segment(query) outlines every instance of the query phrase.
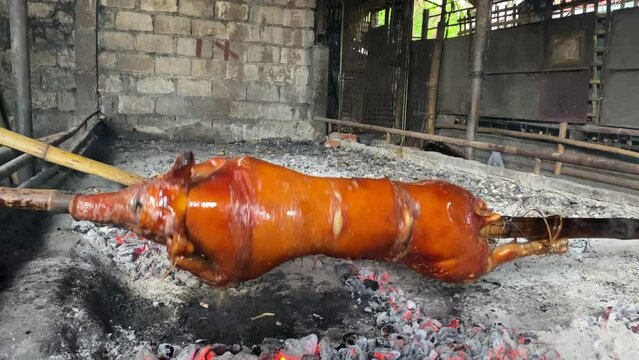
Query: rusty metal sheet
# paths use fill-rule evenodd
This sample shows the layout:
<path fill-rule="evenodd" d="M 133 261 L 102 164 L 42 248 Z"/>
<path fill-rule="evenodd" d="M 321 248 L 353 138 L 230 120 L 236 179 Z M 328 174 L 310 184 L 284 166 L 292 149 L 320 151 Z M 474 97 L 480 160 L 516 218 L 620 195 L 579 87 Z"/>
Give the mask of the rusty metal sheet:
<path fill-rule="evenodd" d="M 486 76 L 483 83 L 482 96 L 482 100 L 480 106 L 480 112 L 481 116 L 506 118 L 524 120 L 533 120 L 538 119 L 539 105 L 541 94 L 541 89 L 542 75 L 538 73 L 528 73 L 526 74 L 514 74 L 492 75 Z"/>
<path fill-rule="evenodd" d="M 634 9 L 620 10 L 613 13 L 608 56 L 605 63 L 603 93 L 603 100 L 600 118 L 601 123 L 605 125 L 639 129 L 639 41 L 636 36 L 639 32 L 639 7 Z"/>
<path fill-rule="evenodd" d="M 447 114 L 467 114 L 468 110 L 469 88 L 469 58 L 471 39 L 470 35 L 445 40 L 443 48 L 442 61 L 437 102 L 438 113 Z"/>
<path fill-rule="evenodd" d="M 602 118 L 602 124 L 606 125 L 639 129 L 639 71 L 615 71 L 609 73 L 606 78 Z"/>
<path fill-rule="evenodd" d="M 571 123 L 585 123 L 587 119 L 588 107 L 588 90 L 590 75 L 589 71 L 585 71 L 557 72 L 545 73 L 543 77 L 539 109 L 539 119 L 545 121 L 560 122 L 567 121 Z"/>
<path fill-rule="evenodd" d="M 491 31 L 488 40 L 485 73 L 507 73 L 527 71 L 537 71 L 543 66 L 544 52 L 544 46 L 543 27 L 542 23 L 537 23 L 511 28 Z"/>
<path fill-rule="evenodd" d="M 583 67 L 588 67 L 592 65 L 593 40 L 596 18 L 594 13 L 590 13 L 555 20 L 548 22 L 545 29 L 545 57 L 544 67 L 547 69 L 553 69 Z"/>

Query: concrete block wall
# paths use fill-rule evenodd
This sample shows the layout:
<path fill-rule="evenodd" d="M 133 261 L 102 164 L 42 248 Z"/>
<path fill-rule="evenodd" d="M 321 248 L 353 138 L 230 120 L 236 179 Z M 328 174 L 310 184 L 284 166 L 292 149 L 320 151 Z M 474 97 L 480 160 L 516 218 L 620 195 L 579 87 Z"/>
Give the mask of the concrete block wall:
<path fill-rule="evenodd" d="M 314 14 L 315 0 L 214 1 L 208 0 L 101 0 L 98 9 L 98 86 L 103 112 L 111 118 L 111 125 L 117 129 L 158 135 L 228 141 L 255 139 L 274 136 L 290 136 L 294 138 L 311 138 L 317 133 L 310 121 L 315 106 L 313 77 Z"/>
<path fill-rule="evenodd" d="M 77 96 L 75 30 L 76 0 L 65 0 L 47 1 L 28 1 L 28 9 L 30 29 L 29 34 L 31 53 L 32 88 L 34 119 L 34 131 L 36 135 L 66 129 L 74 120 L 74 116 L 78 105 Z M 15 105 L 15 92 L 12 73 L 8 8 L 8 0 L 0 0 L 0 95 L 11 118 Z"/>

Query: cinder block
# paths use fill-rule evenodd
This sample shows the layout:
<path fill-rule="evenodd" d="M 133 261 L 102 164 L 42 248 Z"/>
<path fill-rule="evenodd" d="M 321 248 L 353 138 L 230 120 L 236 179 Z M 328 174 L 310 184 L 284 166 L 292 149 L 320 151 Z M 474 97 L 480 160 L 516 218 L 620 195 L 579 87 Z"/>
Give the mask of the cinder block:
<path fill-rule="evenodd" d="M 225 1 L 216 1 L 215 6 L 215 14 L 216 18 L 226 20 L 240 21 L 244 21 L 248 19 L 249 9 L 248 5 Z"/>
<path fill-rule="evenodd" d="M 114 29 L 116 25 L 115 26 L 116 20 L 116 14 L 118 10 L 114 8 L 99 8 L 98 27 L 101 31 L 107 29 Z"/>
<path fill-rule="evenodd" d="M 173 53 L 173 37 L 166 35 L 144 34 L 145 33 L 136 35 L 135 44 L 136 50 L 150 53 L 171 54 Z"/>
<path fill-rule="evenodd" d="M 258 80 L 262 82 L 273 83 L 286 83 L 288 84 L 293 82 L 294 71 L 292 66 L 288 66 L 277 64 L 273 65 L 267 64 L 269 65 L 263 65 L 260 67 L 259 76 Z"/>
<path fill-rule="evenodd" d="M 28 7 L 28 17 L 43 18 L 48 17 L 54 10 L 53 5 L 51 4 L 45 3 L 29 2 Z M 8 0 L 11 1 L 16 1 L 14 0 Z"/>
<path fill-rule="evenodd" d="M 280 48 L 275 46 L 249 45 L 248 48 L 248 62 L 271 63 L 280 63 Z"/>
<path fill-rule="evenodd" d="M 229 80 L 224 80 L 222 81 L 214 81 L 212 88 L 212 97 L 222 99 L 243 100 L 247 98 L 247 84 L 243 82 L 239 81 Z"/>
<path fill-rule="evenodd" d="M 252 81 L 256 81 L 260 79 L 260 69 L 258 65 L 252 64 L 231 63 L 229 62 L 226 66 L 226 80 L 246 81 L 244 82 Z"/>
<path fill-rule="evenodd" d="M 98 56 L 98 69 L 101 70 L 112 70 L 117 68 L 117 57 L 115 53 L 109 52 L 101 52 Z"/>
<path fill-rule="evenodd" d="M 75 75 L 72 71 L 67 71 L 54 69 L 50 69 L 46 71 L 43 71 L 42 78 L 42 89 L 50 89 L 63 90 L 74 89 L 76 85 L 75 79 Z"/>
<path fill-rule="evenodd" d="M 209 18 L 214 18 L 214 7 L 211 0 L 179 0 L 179 13 L 196 17 Z"/>
<path fill-rule="evenodd" d="M 296 9 L 292 9 L 286 11 L 284 18 L 284 25 L 289 27 L 310 28 L 314 26 L 314 11 L 310 10 Z"/>
<path fill-rule="evenodd" d="M 118 112 L 128 114 L 148 114 L 154 112 L 154 98 L 150 97 L 142 96 L 121 95 L 118 99 Z"/>
<path fill-rule="evenodd" d="M 293 120 L 298 121 L 306 121 L 311 120 L 312 117 L 312 113 L 310 105 L 304 104 L 305 105 L 300 105 L 296 106 L 293 112 Z"/>
<path fill-rule="evenodd" d="M 203 97 L 207 97 L 212 95 L 212 87 L 211 81 L 205 80 L 197 80 L 191 79 L 181 78 L 177 80 L 177 94 L 183 96 Z"/>
<path fill-rule="evenodd" d="M 131 34 L 127 32 L 105 31 L 101 31 L 99 34 L 99 45 L 104 48 L 108 50 L 134 50 L 134 38 Z"/>
<path fill-rule="evenodd" d="M 282 48 L 281 53 L 281 63 L 285 64 L 294 65 L 311 65 L 311 49 L 286 48 Z"/>
<path fill-rule="evenodd" d="M 285 9 L 278 7 L 272 7 L 256 5 L 252 5 L 250 13 L 250 20 L 255 23 L 269 25 L 284 25 L 284 15 Z"/>
<path fill-rule="evenodd" d="M 177 12 L 177 0 L 141 0 L 141 9 L 146 11 L 157 12 Z"/>
<path fill-rule="evenodd" d="M 202 20 L 195 20 L 195 19 L 191 21 L 191 28 L 193 36 L 211 36 L 216 39 L 228 39 L 229 36 L 226 25 L 223 23 L 218 21 Z"/>
<path fill-rule="evenodd" d="M 107 75 L 101 74 L 100 76 L 99 74 L 98 88 L 100 92 L 113 93 L 117 93 L 122 91 L 122 78 L 118 75 Z"/>
<path fill-rule="evenodd" d="M 280 102 L 284 103 L 299 104 L 310 104 L 312 97 L 312 92 L 310 86 L 281 85 L 280 88 Z"/>
<path fill-rule="evenodd" d="M 196 39 L 192 38 L 178 38 L 177 41 L 177 49 L 176 51 L 177 55 L 187 56 L 194 57 L 196 56 Z"/>
<path fill-rule="evenodd" d="M 272 84 L 256 83 L 248 84 L 247 91 L 247 99 L 255 101 L 269 101 L 274 102 L 279 100 L 279 91 L 277 85 Z"/>
<path fill-rule="evenodd" d="M 294 47 L 311 47 L 314 43 L 314 34 L 312 30 L 300 29 L 293 29 L 284 34 L 284 45 Z"/>
<path fill-rule="evenodd" d="M 116 16 L 116 28 L 122 30 L 153 31 L 152 17 L 150 15 L 146 14 L 127 11 L 119 11 Z"/>
<path fill-rule="evenodd" d="M 139 80 L 137 84 L 137 89 L 139 93 L 146 94 L 167 94 L 175 92 L 175 85 L 173 81 L 169 79 L 158 77 L 148 77 Z"/>
<path fill-rule="evenodd" d="M 191 113 L 191 102 L 187 99 L 181 97 L 169 96 L 165 96 L 163 97 L 158 97 L 156 100 L 156 105 L 155 112 L 159 114 L 168 115 L 186 115 Z"/>
<path fill-rule="evenodd" d="M 192 115 L 197 117 L 214 118 L 225 118 L 229 116 L 230 106 L 230 101 L 225 100 L 207 99 L 192 99 Z"/>
<path fill-rule="evenodd" d="M 262 112 L 263 116 L 262 118 L 269 120 L 292 120 L 294 115 L 295 108 L 290 105 L 274 103 L 264 104 L 262 108 Z"/>
<path fill-rule="evenodd" d="M 238 42 L 232 41 L 228 42 L 228 52 L 227 49 L 227 41 L 214 41 L 208 42 L 204 41 L 203 46 L 202 57 L 211 57 L 211 53 L 205 50 L 210 46 L 212 50 L 212 58 L 222 61 L 235 62 L 246 62 L 248 57 L 248 45 L 243 42 Z"/>
<path fill-rule="evenodd" d="M 131 9 L 135 8 L 135 0 L 100 0 L 100 4 L 104 6 L 111 7 L 122 8 Z"/>
<path fill-rule="evenodd" d="M 37 109 L 51 109 L 57 107 L 57 93 L 55 92 L 45 91 L 37 89 L 32 90 L 33 107 Z"/>
<path fill-rule="evenodd" d="M 278 120 L 293 120 L 294 107 L 290 105 L 273 103 L 261 103 L 238 101 L 231 102 L 230 115 L 232 118 L 243 119 L 255 119 Z"/>
<path fill-rule="evenodd" d="M 58 55 L 58 59 L 57 61 L 59 66 L 63 68 L 75 68 L 76 64 L 75 49 L 70 47 L 66 47 L 59 51 Z M 95 61 L 95 57 L 93 57 L 93 61 Z"/>
<path fill-rule="evenodd" d="M 124 72 L 130 72 L 150 74 L 154 73 L 154 62 L 152 57 L 148 55 L 138 54 L 117 54 L 117 70 Z"/>
<path fill-rule="evenodd" d="M 154 25 L 154 32 L 158 33 L 171 34 L 184 34 L 189 35 L 191 32 L 191 28 L 190 19 L 185 17 L 171 16 L 163 15 L 155 16 Z"/>
<path fill-rule="evenodd" d="M 152 115 L 130 115 L 128 120 L 133 126 L 136 131 L 141 133 L 152 134 L 159 134 L 163 135 L 169 132 L 171 128 L 175 127 L 175 116 L 158 115 L 154 114 Z"/>
<path fill-rule="evenodd" d="M 57 95 L 57 106 L 60 111 L 75 111 L 76 109 L 76 100 L 75 96 L 73 92 L 59 92 Z"/>
<path fill-rule="evenodd" d="M 43 51 L 33 51 L 30 56 L 31 66 L 56 66 L 56 55 L 48 49 Z"/>
<path fill-rule="evenodd" d="M 281 28 L 283 27 L 265 26 L 260 27 L 260 32 L 259 41 L 262 43 L 278 45 L 282 45 L 286 43 L 291 37 L 291 29 Z"/>
<path fill-rule="evenodd" d="M 192 63 L 191 74 L 192 76 L 210 79 L 225 79 L 225 62 L 216 60 L 204 59 L 191 59 Z"/>
<path fill-rule="evenodd" d="M 255 24 L 243 23 L 238 23 L 229 22 L 227 25 L 227 31 L 228 39 L 233 41 L 250 42 L 255 42 L 259 41 L 260 37 L 260 26 Z"/>
<path fill-rule="evenodd" d="M 155 61 L 155 70 L 156 74 L 163 75 L 189 75 L 191 71 L 191 64 L 190 59 L 186 58 L 176 57 L 158 57 Z"/>

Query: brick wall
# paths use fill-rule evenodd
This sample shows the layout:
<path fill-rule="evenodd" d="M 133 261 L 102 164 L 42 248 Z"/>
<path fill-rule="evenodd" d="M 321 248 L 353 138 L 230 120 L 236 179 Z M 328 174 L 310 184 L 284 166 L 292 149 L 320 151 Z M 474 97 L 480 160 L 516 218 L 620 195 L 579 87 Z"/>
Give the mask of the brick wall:
<path fill-rule="evenodd" d="M 34 115 L 34 131 L 38 134 L 47 133 L 51 131 L 65 129 L 72 122 L 76 107 L 76 96 L 77 90 L 75 74 L 76 70 L 74 25 L 75 17 L 76 0 L 58 0 L 56 1 L 29 1 L 28 8 L 30 30 L 29 34 L 31 50 L 32 91 Z M 12 72 L 10 45 L 8 10 L 8 0 L 0 0 L 0 94 L 10 115 L 12 115 L 15 104 L 15 95 Z"/>
<path fill-rule="evenodd" d="M 279 135 L 308 138 L 316 132 L 309 122 L 314 106 L 313 86 L 314 0 L 226 1 L 194 0 L 101 0 L 98 11 L 98 58 L 99 88 L 102 110 L 111 117 L 113 127 L 142 133 L 230 140 L 252 139 Z"/>

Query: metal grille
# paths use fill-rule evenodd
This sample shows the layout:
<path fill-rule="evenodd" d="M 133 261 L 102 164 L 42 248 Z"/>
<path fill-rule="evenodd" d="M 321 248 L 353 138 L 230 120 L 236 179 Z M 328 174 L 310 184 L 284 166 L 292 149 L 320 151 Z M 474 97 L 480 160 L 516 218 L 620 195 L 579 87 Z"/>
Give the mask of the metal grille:
<path fill-rule="evenodd" d="M 402 127 L 404 85 L 407 74 L 406 68 L 408 52 L 404 45 L 410 18 L 406 16 L 406 6 L 411 4 L 407 1 L 373 1 L 364 3 L 345 2 L 344 17 L 345 21 L 342 52 L 341 105 L 341 118 L 352 118 L 366 123 L 391 127 Z"/>

